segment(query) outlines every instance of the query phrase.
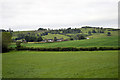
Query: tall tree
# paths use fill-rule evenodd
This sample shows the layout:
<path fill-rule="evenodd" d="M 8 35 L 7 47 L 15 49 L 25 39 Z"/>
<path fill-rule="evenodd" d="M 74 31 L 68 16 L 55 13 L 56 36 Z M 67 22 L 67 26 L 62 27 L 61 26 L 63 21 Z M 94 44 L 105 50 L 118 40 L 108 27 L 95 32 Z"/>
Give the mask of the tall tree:
<path fill-rule="evenodd" d="M 94 30 L 92 30 L 92 33 L 96 33 L 96 31 Z"/>
<path fill-rule="evenodd" d="M 4 52 L 8 51 L 8 47 L 12 40 L 11 39 L 12 36 L 11 36 L 10 32 L 2 32 L 2 52 Z"/>
<path fill-rule="evenodd" d="M 88 33 L 88 35 L 92 35 L 90 30 Z"/>
<path fill-rule="evenodd" d="M 78 40 L 84 39 L 86 38 L 82 35 L 78 35 L 77 34 Z"/>
<path fill-rule="evenodd" d="M 42 41 L 43 40 L 41 36 L 37 38 L 37 42 Z"/>
<path fill-rule="evenodd" d="M 57 37 L 54 37 L 54 41 L 57 41 Z"/>

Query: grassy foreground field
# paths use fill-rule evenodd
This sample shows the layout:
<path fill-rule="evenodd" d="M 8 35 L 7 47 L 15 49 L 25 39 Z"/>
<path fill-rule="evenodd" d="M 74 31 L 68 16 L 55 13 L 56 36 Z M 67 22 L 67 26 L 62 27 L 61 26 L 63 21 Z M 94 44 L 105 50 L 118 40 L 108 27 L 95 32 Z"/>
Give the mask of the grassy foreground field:
<path fill-rule="evenodd" d="M 117 78 L 118 76 L 118 51 L 85 51 L 67 52 L 46 52 L 28 51 L 14 51 L 6 53 L 5 52 L 2 56 L 3 60 L 3 78 Z"/>

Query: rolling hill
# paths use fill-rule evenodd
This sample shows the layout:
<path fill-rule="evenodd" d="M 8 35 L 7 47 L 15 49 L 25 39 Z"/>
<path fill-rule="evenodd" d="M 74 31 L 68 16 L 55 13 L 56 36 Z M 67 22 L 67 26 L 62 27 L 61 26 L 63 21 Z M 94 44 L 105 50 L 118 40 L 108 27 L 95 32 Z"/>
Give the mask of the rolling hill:
<path fill-rule="evenodd" d="M 98 38 L 88 39 L 80 40 L 66 41 L 60 42 L 46 43 L 33 43 L 35 42 L 31 43 L 22 43 L 22 46 L 31 47 L 43 47 L 47 48 L 60 47 L 118 47 L 118 36 L 105 36 L 107 37 L 102 36 L 102 38 L 100 37 L 101 38 L 96 37 Z M 17 45 L 13 44 L 9 47 L 17 47 L 15 46 Z"/>
<path fill-rule="evenodd" d="M 66 39 L 70 39 L 71 36 L 74 36 L 79 34 L 86 35 L 88 36 L 85 36 L 89 38 L 90 39 L 76 40 L 64 41 L 60 42 L 46 43 L 36 42 L 26 43 L 22 43 L 22 46 L 31 47 L 43 47 L 47 48 L 60 47 L 103 47 L 107 46 L 105 47 L 109 46 L 116 47 L 118 46 L 118 31 L 120 30 L 117 30 L 109 28 L 102 29 L 98 28 L 79 28 L 75 30 L 81 29 L 80 30 L 83 32 L 79 33 L 69 33 L 71 32 L 64 34 L 54 34 L 48 33 L 47 35 L 43 35 L 42 38 L 45 39 L 54 39 L 54 37 L 57 37 L 57 39 L 63 38 Z M 37 35 L 39 35 L 45 32 L 48 32 L 46 31 L 23 31 L 19 32 L 14 32 L 13 37 L 14 38 L 16 38 L 17 34 L 22 33 L 22 34 L 26 34 L 30 33 L 37 37 Z M 96 30 L 96 33 L 91 33 L 91 35 L 88 35 L 89 30 L 90 31 L 92 32 L 92 30 Z M 13 43 L 9 46 L 12 47 L 16 47 L 15 43 Z M 100 32 L 97 32 L 101 30 L 104 30 L 104 33 L 98 33 Z M 111 33 L 111 36 L 107 36 L 108 31 L 109 32 Z M 54 30 L 50 30 L 53 32 L 54 32 Z M 72 30 L 71 28 L 70 32 Z"/>

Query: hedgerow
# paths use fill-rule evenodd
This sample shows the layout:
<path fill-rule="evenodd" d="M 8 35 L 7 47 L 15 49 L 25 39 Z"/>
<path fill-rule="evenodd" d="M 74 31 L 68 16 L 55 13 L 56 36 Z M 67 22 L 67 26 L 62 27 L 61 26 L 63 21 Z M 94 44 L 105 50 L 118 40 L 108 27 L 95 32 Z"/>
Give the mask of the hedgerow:
<path fill-rule="evenodd" d="M 21 48 L 16 47 L 16 50 L 25 50 L 38 51 L 91 51 L 104 50 L 120 50 L 120 47 L 82 47 L 78 48 L 74 47 L 63 47 L 49 48 L 41 48 L 27 47 L 19 47 Z"/>

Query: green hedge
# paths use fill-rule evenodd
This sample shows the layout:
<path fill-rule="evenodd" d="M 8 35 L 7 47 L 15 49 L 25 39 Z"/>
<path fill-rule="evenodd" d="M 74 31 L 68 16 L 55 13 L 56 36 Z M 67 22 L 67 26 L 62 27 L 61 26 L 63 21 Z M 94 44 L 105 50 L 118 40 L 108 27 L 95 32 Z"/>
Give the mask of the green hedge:
<path fill-rule="evenodd" d="M 27 47 L 19 47 L 21 48 L 16 48 L 16 50 L 25 50 L 38 51 L 91 51 L 104 50 L 120 50 L 120 47 L 83 47 L 79 48 L 71 47 L 67 47 L 59 48 L 61 47 L 53 48 L 41 48 Z"/>

